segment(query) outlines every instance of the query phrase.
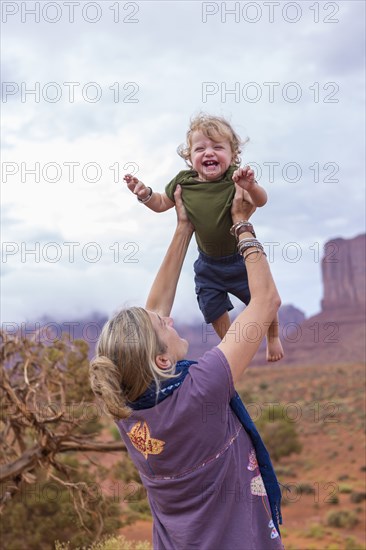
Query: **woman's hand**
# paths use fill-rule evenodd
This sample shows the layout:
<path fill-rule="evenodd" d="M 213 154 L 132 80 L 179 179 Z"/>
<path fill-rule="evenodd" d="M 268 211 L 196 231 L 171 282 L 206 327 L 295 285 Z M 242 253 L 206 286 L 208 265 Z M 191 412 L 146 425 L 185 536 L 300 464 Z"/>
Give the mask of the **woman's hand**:
<path fill-rule="evenodd" d="M 255 212 L 256 208 L 248 199 L 244 198 L 244 191 L 239 185 L 235 183 L 235 194 L 232 203 L 231 214 L 233 223 L 234 225 L 237 221 L 246 220 L 248 221 L 254 212 Z"/>
<path fill-rule="evenodd" d="M 184 225 L 188 227 L 193 234 L 194 231 L 194 226 L 190 221 L 187 215 L 182 199 L 182 190 L 180 185 L 177 185 L 174 195 L 175 207 L 177 215 L 177 224 L 181 226 Z"/>

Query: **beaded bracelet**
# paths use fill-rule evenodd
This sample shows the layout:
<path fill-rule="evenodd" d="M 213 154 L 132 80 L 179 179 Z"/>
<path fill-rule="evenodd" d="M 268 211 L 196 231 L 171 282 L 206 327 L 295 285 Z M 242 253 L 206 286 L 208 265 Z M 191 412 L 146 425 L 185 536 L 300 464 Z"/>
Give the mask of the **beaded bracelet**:
<path fill-rule="evenodd" d="M 251 248 L 254 247 L 259 250 L 264 251 L 262 244 L 257 240 L 256 239 L 244 240 L 244 239 L 240 241 L 239 242 L 237 246 L 239 254 L 243 255 L 243 253 L 247 248 Z"/>
<path fill-rule="evenodd" d="M 147 187 L 148 190 L 149 188 L 149 192 L 148 196 L 143 199 L 139 197 L 137 197 L 138 202 L 145 204 L 151 200 L 153 192 L 151 187 Z"/>

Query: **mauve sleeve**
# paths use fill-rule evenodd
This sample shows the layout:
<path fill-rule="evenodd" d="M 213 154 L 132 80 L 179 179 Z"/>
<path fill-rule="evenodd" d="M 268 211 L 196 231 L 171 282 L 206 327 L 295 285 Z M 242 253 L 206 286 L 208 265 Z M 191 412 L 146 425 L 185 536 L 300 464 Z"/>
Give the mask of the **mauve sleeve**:
<path fill-rule="evenodd" d="M 217 404 L 222 403 L 228 405 L 235 392 L 231 371 L 225 356 L 217 347 L 214 347 L 199 359 L 197 364 L 192 364 L 189 371 L 190 379 L 190 392 L 192 398 L 203 399 L 207 402 L 211 401 Z"/>

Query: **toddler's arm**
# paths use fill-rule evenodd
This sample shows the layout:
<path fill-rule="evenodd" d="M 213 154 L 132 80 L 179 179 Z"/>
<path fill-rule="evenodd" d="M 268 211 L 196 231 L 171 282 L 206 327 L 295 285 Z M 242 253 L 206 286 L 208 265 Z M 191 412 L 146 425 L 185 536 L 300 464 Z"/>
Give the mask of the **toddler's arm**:
<path fill-rule="evenodd" d="M 256 207 L 260 207 L 265 205 L 267 201 L 267 195 L 265 190 L 256 181 L 254 175 L 254 171 L 248 166 L 242 168 L 238 168 L 234 173 L 232 177 L 233 181 L 239 185 L 243 189 L 247 192 L 252 202 Z"/>
<path fill-rule="evenodd" d="M 126 181 L 127 185 L 131 192 L 135 194 L 141 202 L 145 204 L 147 207 L 156 212 L 163 212 L 175 206 L 175 203 L 169 199 L 165 193 L 161 193 L 153 192 L 151 188 L 147 186 L 137 178 L 127 173 L 124 177 L 124 181 Z"/>

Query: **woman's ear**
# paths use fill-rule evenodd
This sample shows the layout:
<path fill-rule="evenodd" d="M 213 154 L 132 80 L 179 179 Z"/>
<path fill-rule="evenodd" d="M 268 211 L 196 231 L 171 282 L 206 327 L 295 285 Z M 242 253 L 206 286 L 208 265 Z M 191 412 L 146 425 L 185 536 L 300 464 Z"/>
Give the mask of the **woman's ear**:
<path fill-rule="evenodd" d="M 158 367 L 159 368 L 163 370 L 170 368 L 172 365 L 172 363 L 168 356 L 165 354 L 161 354 L 156 356 L 155 362 Z"/>

